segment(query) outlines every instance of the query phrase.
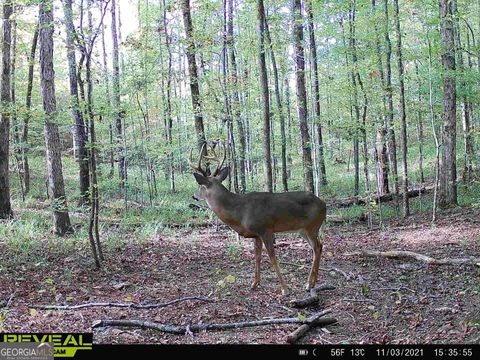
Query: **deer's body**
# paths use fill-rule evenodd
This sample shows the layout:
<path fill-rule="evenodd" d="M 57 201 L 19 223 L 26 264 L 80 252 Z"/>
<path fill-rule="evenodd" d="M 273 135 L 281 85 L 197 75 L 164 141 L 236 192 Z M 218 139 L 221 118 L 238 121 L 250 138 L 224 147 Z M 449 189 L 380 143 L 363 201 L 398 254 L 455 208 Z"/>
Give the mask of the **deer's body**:
<path fill-rule="evenodd" d="M 234 194 L 220 184 L 221 188 L 206 198 L 207 204 L 224 223 L 228 225 L 240 235 L 247 238 L 256 238 L 262 236 L 266 229 L 270 229 L 273 233 L 284 232 L 306 231 L 310 229 L 319 228 L 325 219 L 326 213 L 326 204 L 313 194 L 306 192 L 272 193 L 260 192 L 254 192 L 246 194 Z"/>
<path fill-rule="evenodd" d="M 229 171 L 228 167 L 222 169 L 225 153 L 223 160 L 212 175 L 200 167 L 201 163 L 202 155 L 197 166 L 190 164 L 198 173 L 194 173 L 199 188 L 193 197 L 197 200 L 205 200 L 212 211 L 226 224 L 242 236 L 255 239 L 255 278 L 252 284 L 252 288 L 256 288 L 260 282 L 260 270 L 261 252 L 264 244 L 281 286 L 283 295 L 287 293 L 288 289 L 281 273 L 279 265 L 275 255 L 273 237 L 276 232 L 298 232 L 309 243 L 313 250 L 313 261 L 307 285 L 307 290 L 314 287 L 318 277 L 319 263 L 322 251 L 322 243 L 318 235 L 320 228 L 326 217 L 326 203 L 311 193 L 306 192 L 271 193 L 261 192 L 254 192 L 246 194 L 233 194 L 220 183 L 227 177 Z M 202 146 L 201 155 L 204 149 Z"/>

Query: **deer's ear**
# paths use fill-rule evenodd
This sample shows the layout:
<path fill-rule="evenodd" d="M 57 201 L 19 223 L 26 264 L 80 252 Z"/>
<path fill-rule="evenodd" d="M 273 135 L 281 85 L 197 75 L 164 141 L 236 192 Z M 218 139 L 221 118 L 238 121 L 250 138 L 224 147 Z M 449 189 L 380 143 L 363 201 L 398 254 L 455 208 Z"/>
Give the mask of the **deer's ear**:
<path fill-rule="evenodd" d="M 196 173 L 193 174 L 196 180 L 199 185 L 207 185 L 209 183 L 208 179 L 204 176 L 200 174 Z"/>
<path fill-rule="evenodd" d="M 230 170 L 229 166 L 227 166 L 220 170 L 220 171 L 217 176 L 216 174 L 216 179 L 220 181 L 221 183 L 228 175 Z"/>

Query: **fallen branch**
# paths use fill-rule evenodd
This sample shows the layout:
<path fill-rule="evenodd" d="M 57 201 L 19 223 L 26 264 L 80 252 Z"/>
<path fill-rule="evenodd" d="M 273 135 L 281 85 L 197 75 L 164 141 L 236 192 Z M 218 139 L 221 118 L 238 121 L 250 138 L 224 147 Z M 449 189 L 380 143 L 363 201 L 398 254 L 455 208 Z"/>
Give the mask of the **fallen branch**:
<path fill-rule="evenodd" d="M 286 341 L 291 344 L 293 344 L 299 340 L 302 337 L 311 329 L 315 326 L 320 326 L 320 324 L 323 326 L 329 325 L 337 322 L 336 319 L 330 318 L 320 318 L 330 311 L 327 310 L 322 312 L 315 314 L 306 319 L 307 323 L 303 324 L 290 334 L 286 337 Z"/>
<path fill-rule="evenodd" d="M 176 299 L 167 303 L 149 304 L 122 303 L 104 302 L 106 303 L 89 303 L 74 305 L 34 305 L 30 307 L 38 309 L 55 310 L 75 310 L 84 308 L 97 307 L 114 307 L 118 308 L 139 309 L 144 309 L 161 308 L 173 305 L 181 302 L 194 300 L 201 301 L 210 302 L 214 302 L 215 300 L 209 298 L 203 297 L 191 296 L 193 297 L 187 297 Z"/>
<path fill-rule="evenodd" d="M 369 200 L 369 198 L 357 197 L 353 197 L 351 198 L 343 199 L 335 203 L 329 204 L 329 207 L 338 208 L 343 208 L 352 206 L 357 204 L 362 205 L 366 204 Z M 416 189 L 412 189 L 407 192 L 407 197 L 410 198 L 416 197 L 422 194 L 428 193 L 433 190 L 434 186 L 427 186 L 429 187 L 424 187 Z M 390 193 L 379 196 L 372 193 L 370 201 L 374 201 L 375 203 L 382 202 L 380 203 L 391 201 L 395 198 L 393 193 Z M 398 195 L 399 199 L 404 195 L 401 193 Z"/>
<path fill-rule="evenodd" d="M 253 321 L 229 323 L 217 324 L 219 323 L 209 324 L 204 324 L 181 326 L 141 320 L 98 320 L 92 324 L 92 328 L 107 327 L 137 327 L 145 329 L 150 329 L 167 333 L 182 335 L 188 332 L 195 333 L 200 331 L 237 329 L 250 327 L 280 324 L 309 324 L 313 326 L 325 326 L 336 322 L 336 319 L 329 318 L 319 319 L 317 319 L 330 311 L 325 309 L 321 314 L 316 314 L 316 317 L 314 321 L 308 320 L 311 319 L 301 320 L 297 317 L 287 318 L 269 319 Z"/>
<path fill-rule="evenodd" d="M 353 256 L 376 257 L 399 258 L 408 258 L 434 265 L 469 265 L 480 266 L 480 258 L 475 258 L 471 257 L 467 258 L 449 258 L 437 259 L 421 254 L 409 251 L 394 250 L 388 251 L 362 250 L 349 253 L 345 253 L 344 256 Z"/>
<path fill-rule="evenodd" d="M 324 284 L 310 290 L 310 296 L 307 297 L 299 300 L 294 300 L 290 301 L 290 306 L 296 308 L 302 308 L 315 304 L 319 301 L 320 297 L 320 292 L 326 290 L 334 290 L 335 288 L 334 286 L 326 284 Z"/>

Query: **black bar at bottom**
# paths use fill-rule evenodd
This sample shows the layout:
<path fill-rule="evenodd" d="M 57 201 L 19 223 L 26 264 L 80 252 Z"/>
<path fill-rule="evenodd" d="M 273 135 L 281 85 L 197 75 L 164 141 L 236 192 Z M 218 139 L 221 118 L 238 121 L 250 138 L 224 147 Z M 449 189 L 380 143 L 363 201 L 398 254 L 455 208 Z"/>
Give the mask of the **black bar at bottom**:
<path fill-rule="evenodd" d="M 207 356 L 211 359 L 216 357 L 228 360 L 228 356 L 279 356 L 290 359 L 313 359 L 317 358 L 326 359 L 401 359 L 409 358 L 426 359 L 480 359 L 480 344 L 464 345 L 449 345 L 435 344 L 423 345 L 419 344 L 411 345 L 98 345 L 94 344 L 92 350 L 82 350 L 77 352 L 74 359 L 111 358 L 124 357 L 129 358 L 136 357 L 143 359 L 148 359 L 160 356 L 184 356 L 195 359 Z"/>

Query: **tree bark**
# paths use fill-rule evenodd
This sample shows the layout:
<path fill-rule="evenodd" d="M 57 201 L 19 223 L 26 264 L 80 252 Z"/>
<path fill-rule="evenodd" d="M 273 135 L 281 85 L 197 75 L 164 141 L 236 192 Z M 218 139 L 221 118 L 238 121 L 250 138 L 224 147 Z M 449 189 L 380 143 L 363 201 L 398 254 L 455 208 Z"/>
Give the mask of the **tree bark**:
<path fill-rule="evenodd" d="M 424 141 L 424 131 L 423 118 L 423 114 L 421 110 L 422 97 L 421 86 L 421 79 L 419 75 L 418 66 L 418 62 L 415 62 L 416 75 L 417 79 L 417 91 L 418 95 L 417 98 L 418 108 L 415 109 L 418 115 L 417 126 L 417 131 L 419 151 L 419 163 L 420 179 L 422 186 L 425 182 L 424 175 L 423 159 L 424 157 L 423 153 Z"/>
<path fill-rule="evenodd" d="M 399 9 L 398 0 L 394 0 L 394 12 L 396 35 L 396 50 L 399 84 L 399 112 L 401 124 L 401 141 L 403 181 L 402 180 L 403 203 L 403 212 L 405 217 L 410 216 L 409 200 L 407 195 L 406 197 L 408 186 L 408 162 L 407 131 L 405 97 L 404 74 L 402 47 L 402 36 L 401 31 Z"/>
<path fill-rule="evenodd" d="M 75 29 L 73 21 L 72 4 L 72 0 L 63 0 L 63 7 L 67 37 L 66 38 L 69 77 L 70 95 L 70 103 L 72 114 L 74 121 L 74 148 L 76 148 L 75 154 L 77 155 L 77 159 L 79 166 L 80 198 L 80 204 L 88 203 L 89 179 L 88 153 L 86 148 L 87 136 L 85 124 L 82 113 L 80 110 L 78 92 L 77 70 L 75 50 Z"/>
<path fill-rule="evenodd" d="M 111 23 L 112 41 L 113 46 L 112 55 L 113 64 L 112 83 L 113 93 L 112 102 L 112 106 L 114 113 L 116 133 L 118 157 L 118 165 L 120 184 L 120 188 L 125 188 L 127 179 L 127 165 L 124 145 L 123 122 L 122 117 L 123 115 L 121 107 L 120 92 L 119 65 L 119 52 L 117 30 L 117 26 L 116 5 L 115 0 L 112 0 L 111 7 L 111 13 L 112 19 Z"/>
<path fill-rule="evenodd" d="M 320 101 L 319 78 L 317 59 L 316 42 L 315 36 L 314 21 L 312 5 L 312 0 L 306 0 L 308 19 L 308 23 L 311 58 L 311 62 L 313 70 L 314 107 L 314 114 L 315 118 L 314 122 L 316 126 L 318 141 L 318 159 L 320 172 L 321 182 L 322 185 L 327 185 L 327 180 L 325 164 L 324 153 L 323 137 L 322 133 Z"/>
<path fill-rule="evenodd" d="M 444 208 L 457 205 L 457 199 L 456 148 L 456 81 L 454 72 L 455 70 L 455 52 L 454 29 L 453 16 L 454 0 L 439 0 L 440 9 L 442 54 L 441 59 L 444 72 L 443 75 L 443 89 L 444 93 L 443 102 L 443 117 L 442 135 L 443 145 L 441 151 L 439 170 L 440 177 L 439 182 L 439 206 Z"/>
<path fill-rule="evenodd" d="M 245 164 L 246 154 L 246 143 L 244 125 L 241 115 L 239 91 L 238 90 L 239 85 L 238 80 L 238 72 L 237 65 L 234 42 L 234 33 L 233 35 L 234 24 L 233 9 L 234 5 L 233 0 L 228 0 L 228 14 L 227 37 L 227 45 L 229 49 L 230 66 L 230 70 L 233 86 L 233 102 L 232 106 L 237 128 L 240 149 L 238 157 L 240 180 L 240 192 L 245 193 L 246 191 L 246 174 L 245 176 L 246 168 Z"/>
<path fill-rule="evenodd" d="M 175 172 L 173 154 L 173 138 L 172 134 L 173 122 L 172 112 L 171 95 L 172 71 L 172 63 L 171 40 L 167 28 L 167 11 L 166 4 L 165 0 L 163 0 L 163 22 L 165 41 L 166 46 L 168 54 L 167 82 L 166 89 L 166 109 L 167 135 L 167 140 L 170 146 L 168 157 L 169 167 L 170 190 L 173 194 L 176 190 L 175 181 Z"/>
<path fill-rule="evenodd" d="M 377 165 L 376 168 L 378 194 L 390 193 L 388 174 L 388 163 L 387 148 L 385 140 L 385 137 L 387 133 L 387 120 L 383 114 L 379 118 L 376 137 L 375 157 Z M 372 0 L 372 13 L 374 20 L 375 44 L 376 60 L 378 69 L 378 73 L 373 76 L 379 76 L 382 90 L 382 100 L 385 114 L 386 112 L 386 105 L 385 76 L 381 54 L 380 42 L 378 36 L 378 28 L 375 17 L 376 9 L 376 1 Z"/>
<path fill-rule="evenodd" d="M 20 169 L 22 173 L 22 177 L 24 184 L 24 191 L 26 195 L 30 189 L 30 172 L 28 158 L 28 138 L 29 122 L 32 99 L 33 81 L 36 48 L 37 48 L 39 32 L 39 26 L 37 22 L 34 32 L 32 42 L 30 54 L 28 60 L 28 76 L 26 94 L 26 103 L 25 101 L 26 112 L 24 116 L 21 138 L 21 146 L 22 152 L 20 164 Z"/>
<path fill-rule="evenodd" d="M 64 235 L 72 230 L 68 213 L 65 192 L 61 155 L 61 148 L 58 125 L 55 121 L 57 114 L 55 88 L 54 78 L 55 76 L 53 64 L 53 33 L 54 29 L 53 14 L 53 0 L 43 0 L 40 4 L 39 18 L 40 28 L 39 38 L 40 44 L 40 61 L 41 89 L 43 105 L 43 109 L 45 114 L 44 129 L 47 163 L 49 195 L 52 201 L 54 226 L 54 232 L 59 235 Z"/>
<path fill-rule="evenodd" d="M 0 120 L 0 219 L 7 219 L 13 216 L 10 199 L 9 163 L 10 116 L 11 110 L 11 89 L 10 84 L 11 78 L 11 61 L 10 57 L 11 43 L 11 32 L 12 24 L 10 18 L 12 14 L 12 1 L 6 0 L 3 5 L 3 25 L 2 29 L 3 35 L 2 60 L 2 78 L 0 99 L 2 108 Z"/>
<path fill-rule="evenodd" d="M 396 139 L 394 127 L 394 118 L 393 95 L 392 81 L 391 58 L 392 51 L 389 33 L 389 21 L 388 0 L 383 0 L 384 6 L 384 13 L 385 17 L 384 22 L 385 51 L 386 55 L 386 77 L 385 88 L 388 106 L 387 123 L 387 128 L 389 160 L 391 164 L 394 181 L 394 193 L 398 196 L 399 191 L 398 168 L 397 160 Z"/>
<path fill-rule="evenodd" d="M 267 73 L 265 53 L 265 12 L 263 0 L 257 0 L 257 26 L 258 48 L 258 58 L 260 78 L 262 111 L 263 127 L 263 148 L 264 166 L 265 186 L 265 190 L 269 192 L 273 191 L 272 178 L 271 149 L 270 138 L 271 131 L 270 126 L 270 112 L 268 80 Z"/>
<path fill-rule="evenodd" d="M 181 5 L 184 25 L 185 29 L 187 46 L 186 51 L 190 80 L 190 84 L 192 107 L 194 115 L 197 140 L 197 146 L 200 151 L 206 140 L 204 128 L 203 118 L 198 75 L 196 59 L 195 57 L 196 53 L 196 49 L 194 37 L 190 6 L 190 0 L 181 0 Z"/>
<path fill-rule="evenodd" d="M 266 33 L 269 44 L 270 53 L 272 64 L 274 78 L 275 94 L 280 124 L 281 142 L 281 152 L 282 174 L 282 179 L 283 191 L 286 192 L 288 191 L 288 178 L 287 169 L 286 146 L 285 117 L 282 102 L 279 81 L 278 68 L 272 41 L 269 29 L 268 22 L 265 22 Z"/>
<path fill-rule="evenodd" d="M 454 22 L 455 43 L 456 49 L 460 49 L 456 55 L 456 59 L 458 66 L 458 72 L 460 76 L 460 80 L 459 89 L 462 94 L 461 98 L 462 102 L 462 122 L 464 146 L 464 162 L 462 174 L 462 178 L 465 185 L 470 180 L 473 172 L 473 161 L 474 155 L 473 138 L 471 128 L 471 106 L 467 95 L 469 92 L 465 78 L 465 69 L 461 38 L 461 32 L 456 4 L 454 0 L 452 10 L 455 15 Z M 468 29 L 467 34 L 468 36 Z"/>
<path fill-rule="evenodd" d="M 311 150 L 311 143 L 308 129 L 307 116 L 307 99 L 305 81 L 305 61 L 303 43 L 303 18 L 301 10 L 301 0 L 293 0 L 293 4 L 292 8 L 293 12 L 293 31 L 294 47 L 296 70 L 295 69 L 296 77 L 297 98 L 298 106 L 298 112 L 300 127 L 302 150 L 304 181 L 305 190 L 309 192 L 314 192 L 314 187 Z"/>

